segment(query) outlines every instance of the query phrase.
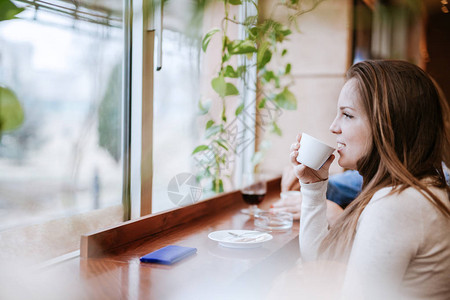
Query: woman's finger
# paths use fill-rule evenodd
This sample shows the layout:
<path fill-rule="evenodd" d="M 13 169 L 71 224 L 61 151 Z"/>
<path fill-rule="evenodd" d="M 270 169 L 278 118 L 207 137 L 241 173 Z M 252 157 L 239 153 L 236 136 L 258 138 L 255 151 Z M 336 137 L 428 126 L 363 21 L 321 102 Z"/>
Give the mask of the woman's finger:
<path fill-rule="evenodd" d="M 291 206 L 295 206 L 301 204 L 300 199 L 290 198 L 286 199 L 283 199 L 276 202 L 272 204 L 272 207 L 278 207 Z"/>
<path fill-rule="evenodd" d="M 299 213 L 301 210 L 301 206 L 298 206 L 294 207 L 286 207 L 285 211 L 287 212 L 294 213 Z"/>
<path fill-rule="evenodd" d="M 298 151 L 292 151 L 290 154 L 290 156 L 291 164 L 295 167 L 300 164 L 298 162 L 296 159 L 298 155 Z M 295 173 L 295 170 L 294 171 Z"/>
<path fill-rule="evenodd" d="M 302 207 L 299 206 L 295 207 L 285 207 L 275 208 L 271 208 L 270 211 L 274 213 L 283 212 L 288 212 L 294 214 L 300 214 L 301 208 Z"/>
<path fill-rule="evenodd" d="M 294 174 L 295 174 L 297 178 L 301 178 L 309 168 L 306 166 L 302 164 L 297 162 L 297 164 L 294 168 Z"/>
<path fill-rule="evenodd" d="M 296 151 L 300 148 L 300 144 L 298 143 L 293 143 L 295 144 L 291 144 L 290 151 Z"/>
<path fill-rule="evenodd" d="M 279 207 L 277 208 L 270 208 L 270 211 L 274 213 L 280 212 L 284 212 L 297 213 L 301 210 L 300 207 Z"/>
<path fill-rule="evenodd" d="M 331 165 L 335 158 L 335 156 L 336 155 L 332 154 L 323 165 L 322 167 L 323 169 L 328 171 Z"/>
<path fill-rule="evenodd" d="M 293 216 L 293 220 L 298 220 L 296 221 L 300 220 L 300 217 L 301 213 L 299 211 L 298 213 L 294 213 Z"/>
<path fill-rule="evenodd" d="M 292 166 L 289 166 L 285 168 L 281 179 L 281 192 L 288 191 L 293 182 L 296 178 L 293 172 L 293 170 Z"/>

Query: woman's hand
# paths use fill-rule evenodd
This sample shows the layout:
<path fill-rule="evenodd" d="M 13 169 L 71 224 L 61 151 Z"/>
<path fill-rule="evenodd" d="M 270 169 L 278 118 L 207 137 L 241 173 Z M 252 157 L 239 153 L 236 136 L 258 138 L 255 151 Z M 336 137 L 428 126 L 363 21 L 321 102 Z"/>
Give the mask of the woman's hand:
<path fill-rule="evenodd" d="M 284 192 L 292 190 L 299 190 L 300 188 L 299 182 L 295 174 L 294 175 L 294 170 L 292 166 L 288 165 L 284 170 L 282 175 L 281 182 L 281 192 Z"/>
<path fill-rule="evenodd" d="M 293 218 L 294 220 L 298 220 L 300 219 L 301 209 L 301 194 L 296 195 L 288 196 L 285 198 L 283 198 L 271 205 L 270 209 L 268 210 L 274 213 L 279 212 L 289 212 L 293 214 Z"/>
<path fill-rule="evenodd" d="M 289 212 L 293 214 L 293 220 L 299 220 L 301 216 L 301 207 L 302 199 L 301 194 L 297 196 L 292 196 L 285 199 L 281 199 L 271 205 L 269 211 L 274 213 L 281 212 Z M 333 225 L 341 214 L 342 214 L 343 210 L 341 207 L 334 202 L 327 199 L 326 201 L 327 207 L 327 219 L 329 224 Z"/>
<path fill-rule="evenodd" d="M 294 173 L 301 183 L 305 183 L 306 184 L 318 182 L 328 179 L 330 165 L 334 160 L 335 156 L 331 155 L 320 169 L 316 171 L 316 170 L 310 168 L 300 163 L 296 160 L 300 146 L 301 134 L 297 135 L 297 143 L 291 144 L 291 152 L 290 156 L 292 165 L 294 169 Z"/>

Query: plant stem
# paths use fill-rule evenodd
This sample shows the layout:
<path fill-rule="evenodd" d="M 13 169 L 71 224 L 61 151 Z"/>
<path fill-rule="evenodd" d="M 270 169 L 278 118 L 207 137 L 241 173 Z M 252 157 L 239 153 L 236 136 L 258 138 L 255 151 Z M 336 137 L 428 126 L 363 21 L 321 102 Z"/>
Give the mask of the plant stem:
<path fill-rule="evenodd" d="M 224 63 L 224 60 L 227 43 L 227 37 L 228 21 L 228 17 L 229 13 L 228 8 L 228 2 L 225 0 L 224 2 L 224 6 L 225 16 L 223 20 L 222 20 L 224 24 L 223 23 L 224 29 L 223 27 L 222 46 L 222 58 L 221 63 L 220 72 L 222 72 Z"/>

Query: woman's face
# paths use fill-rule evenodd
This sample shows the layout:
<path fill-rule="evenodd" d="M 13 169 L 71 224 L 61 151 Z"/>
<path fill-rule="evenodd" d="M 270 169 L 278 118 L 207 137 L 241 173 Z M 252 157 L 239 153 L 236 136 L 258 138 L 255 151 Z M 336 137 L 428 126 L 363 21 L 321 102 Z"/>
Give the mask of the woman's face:
<path fill-rule="evenodd" d="M 368 152 L 371 146 L 372 140 L 372 136 L 370 126 L 369 119 L 364 110 L 362 102 L 357 91 L 356 83 L 356 79 L 349 79 L 342 89 L 338 100 L 337 115 L 330 127 L 330 131 L 337 135 L 338 152 L 340 156 L 338 162 L 341 167 L 351 169 L 356 169 L 358 160 Z"/>

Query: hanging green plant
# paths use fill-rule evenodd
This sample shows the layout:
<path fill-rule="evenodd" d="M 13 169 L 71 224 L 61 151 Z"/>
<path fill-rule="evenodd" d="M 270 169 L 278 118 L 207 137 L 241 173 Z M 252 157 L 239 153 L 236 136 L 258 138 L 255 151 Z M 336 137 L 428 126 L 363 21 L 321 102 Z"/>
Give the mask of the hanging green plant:
<path fill-rule="evenodd" d="M 287 24 L 283 24 L 271 18 L 261 19 L 257 4 L 250 0 L 222 0 L 224 7 L 224 15 L 221 28 L 213 28 L 205 34 L 202 43 L 202 50 L 206 52 L 212 39 L 219 35 L 221 40 L 221 48 L 220 67 L 216 76 L 211 81 L 211 85 L 217 96 L 222 108 L 220 117 L 210 115 L 205 127 L 205 143 L 196 147 L 192 153 L 198 164 L 200 171 L 197 176 L 198 180 L 208 179 L 212 182 L 210 189 L 216 193 L 224 192 L 223 177 L 230 176 L 222 171 L 229 166 L 232 156 L 236 155 L 236 148 L 232 147 L 227 139 L 230 134 L 228 128 L 235 120 L 227 120 L 227 98 L 241 94 L 235 83 L 238 79 L 243 83 L 244 89 L 251 89 L 257 87 L 255 100 L 257 113 L 262 110 L 268 110 L 275 111 L 266 125 L 272 133 L 282 136 L 282 132 L 277 122 L 282 110 L 297 110 L 297 100 L 290 89 L 294 82 L 291 72 L 292 63 L 270 64 L 273 59 L 285 56 L 288 50 L 282 45 L 292 33 L 290 27 L 297 27 L 297 17 L 314 9 L 314 8 L 324 0 L 313 0 L 307 8 L 301 0 L 280 1 L 275 3 L 275 8 L 281 7 L 288 12 Z M 248 16 L 242 21 L 237 21 L 237 16 L 230 16 L 230 8 L 244 5 L 252 5 L 257 12 L 253 15 Z M 245 30 L 245 38 L 231 39 L 228 30 L 230 24 L 236 24 Z M 245 56 L 251 64 L 234 65 L 232 57 Z M 199 101 L 200 115 L 209 115 L 210 103 L 206 104 Z M 234 112 L 236 118 L 243 114 L 246 105 L 243 99 Z M 256 66 L 256 82 L 248 83 L 248 72 L 254 72 Z M 259 163 L 263 156 L 262 152 L 257 152 L 252 160 L 255 164 Z M 268 145 L 259 148 L 264 152 Z"/>
<path fill-rule="evenodd" d="M 20 8 L 18 7 L 13 3 L 9 0 L 0 0 L 0 21 L 9 20 L 16 18 L 16 15 L 23 11 L 24 9 L 25 8 Z"/>
<path fill-rule="evenodd" d="M 9 131 L 17 129 L 23 124 L 24 118 L 24 112 L 20 103 L 18 99 L 12 90 L 8 88 L 0 86 L 0 132 Z"/>

